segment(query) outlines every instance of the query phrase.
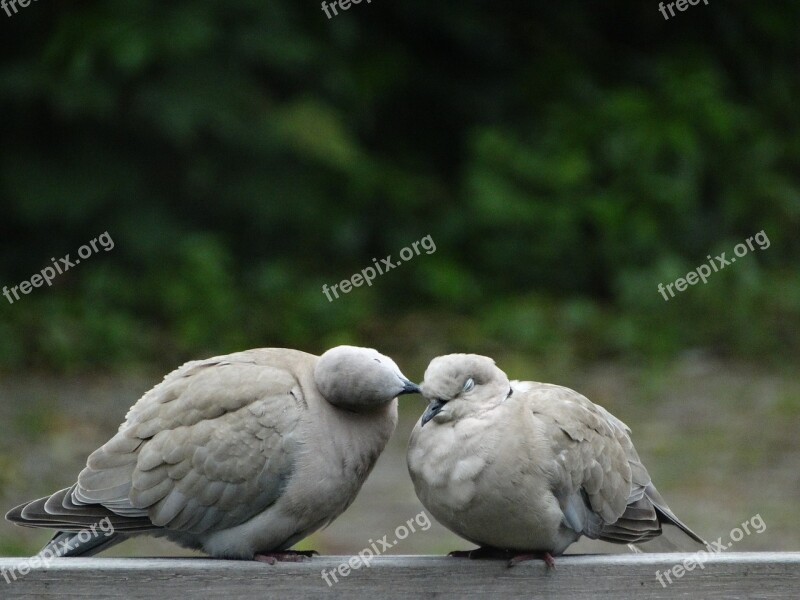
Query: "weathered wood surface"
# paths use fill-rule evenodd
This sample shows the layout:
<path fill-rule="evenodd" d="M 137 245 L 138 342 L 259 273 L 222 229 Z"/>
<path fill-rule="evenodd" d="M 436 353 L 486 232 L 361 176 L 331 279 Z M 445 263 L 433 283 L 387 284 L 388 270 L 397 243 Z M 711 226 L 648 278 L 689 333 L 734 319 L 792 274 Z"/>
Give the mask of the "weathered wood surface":
<path fill-rule="evenodd" d="M 183 558 L 166 559 L 96 558 L 53 559 L 48 568 L 36 568 L 23 575 L 20 571 L 21 558 L 0 558 L 0 598 L 143 598 L 163 600 L 175 598 L 206 599 L 289 598 L 362 598 L 372 600 L 387 598 L 535 598 L 630 598 L 643 599 L 700 598 L 800 598 L 800 552 L 780 553 L 730 553 L 709 555 L 704 564 L 675 577 L 674 565 L 683 565 L 690 554 L 644 554 L 573 556 L 556 558 L 557 568 L 549 571 L 542 561 L 523 563 L 509 569 L 504 561 L 422 556 L 389 556 L 374 558 L 369 567 L 362 566 L 343 577 L 337 570 L 337 583 L 329 575 L 330 587 L 320 573 L 334 571 L 352 557 L 346 556 L 319 556 L 301 563 L 279 563 L 273 566 L 257 562 Z M 670 571 L 672 583 L 659 584 L 655 571 Z M 12 568 L 17 579 L 10 577 Z"/>

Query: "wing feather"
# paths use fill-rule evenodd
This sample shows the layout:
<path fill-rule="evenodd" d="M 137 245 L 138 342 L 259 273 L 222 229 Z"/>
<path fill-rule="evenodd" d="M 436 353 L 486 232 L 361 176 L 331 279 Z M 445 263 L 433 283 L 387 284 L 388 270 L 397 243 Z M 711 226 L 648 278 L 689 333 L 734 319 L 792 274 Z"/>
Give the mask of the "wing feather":
<path fill-rule="evenodd" d="M 697 542 L 703 541 L 675 517 L 655 488 L 633 445 L 627 425 L 607 411 L 573 390 L 561 386 L 531 382 L 513 382 L 526 393 L 532 413 L 548 428 L 554 455 L 558 457 L 553 484 L 555 494 L 561 503 L 565 525 L 590 538 L 620 543 L 646 541 L 661 534 L 663 521 L 673 523 Z"/>
<path fill-rule="evenodd" d="M 132 406 L 115 436 L 90 456 L 75 485 L 50 496 L 13 509 L 8 517 L 24 525 L 57 527 L 70 532 L 107 516 L 119 531 L 137 531 L 163 527 L 196 533 L 237 525 L 264 510 L 278 498 L 291 474 L 296 448 L 302 443 L 297 427 L 308 407 L 295 368 L 312 370 L 315 357 L 305 353 L 280 349 L 259 349 L 188 363 L 174 371 Z"/>

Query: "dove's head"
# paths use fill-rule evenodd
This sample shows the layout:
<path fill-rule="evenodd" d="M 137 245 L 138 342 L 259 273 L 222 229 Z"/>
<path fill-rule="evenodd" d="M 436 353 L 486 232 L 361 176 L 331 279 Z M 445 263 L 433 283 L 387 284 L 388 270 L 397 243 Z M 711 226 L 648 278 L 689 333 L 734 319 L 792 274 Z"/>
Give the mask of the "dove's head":
<path fill-rule="evenodd" d="M 440 423 L 455 420 L 489 410 L 503 402 L 510 394 L 511 386 L 508 378 L 504 372 L 496 366 L 492 358 L 471 354 L 450 354 L 433 359 L 426 370 L 421 388 L 422 395 L 430 402 L 421 419 L 422 427 L 430 420 Z"/>
<path fill-rule="evenodd" d="M 349 346 L 338 346 L 325 352 L 319 359 L 315 367 L 314 376 L 318 389 L 330 404 L 335 406 L 356 412 L 367 411 L 386 404 L 399 395 L 420 392 L 419 387 L 404 376 L 394 361 L 373 349 Z"/>

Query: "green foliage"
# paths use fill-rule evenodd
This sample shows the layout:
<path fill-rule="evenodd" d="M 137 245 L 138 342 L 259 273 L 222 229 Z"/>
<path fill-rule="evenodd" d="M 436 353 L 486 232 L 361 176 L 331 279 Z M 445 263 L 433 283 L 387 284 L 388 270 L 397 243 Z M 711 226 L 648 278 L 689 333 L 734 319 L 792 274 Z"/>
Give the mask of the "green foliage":
<path fill-rule="evenodd" d="M 449 312 L 466 317 L 470 331 L 447 333 L 451 345 L 509 344 L 521 351 L 582 357 L 664 355 L 697 346 L 728 355 L 779 356 L 800 351 L 800 278 L 796 267 L 800 246 L 800 114 L 794 106 L 800 94 L 796 57 L 797 3 L 714 3 L 664 21 L 654 5 L 516 2 L 500 7 L 484 3 L 362 3 L 328 21 L 317 5 L 287 2 L 160 2 L 133 0 L 63 6 L 33 4 L 2 23 L 0 86 L 1 285 L 13 286 L 107 230 L 116 244 L 14 303 L 0 299 L 0 366 L 75 369 L 185 358 L 253 346 L 282 345 L 318 350 L 335 342 L 383 343 L 382 327 L 410 312 L 429 322 L 424 335 L 437 337 L 438 315 Z M 672 281 L 763 229 L 772 243 L 665 303 L 656 286 Z M 438 247 L 331 303 L 321 290 L 430 234 Z"/>

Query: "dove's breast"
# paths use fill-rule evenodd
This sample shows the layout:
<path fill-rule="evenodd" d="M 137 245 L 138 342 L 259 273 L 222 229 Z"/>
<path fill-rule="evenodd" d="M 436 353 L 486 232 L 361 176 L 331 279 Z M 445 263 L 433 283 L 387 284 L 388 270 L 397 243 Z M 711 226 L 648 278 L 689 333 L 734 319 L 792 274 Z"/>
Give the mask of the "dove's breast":
<path fill-rule="evenodd" d="M 408 454 L 409 469 L 418 496 L 426 508 L 443 524 L 454 532 L 479 545 L 522 550 L 553 550 L 561 547 L 563 513 L 553 493 L 548 460 L 541 460 L 551 454 L 532 421 L 529 436 L 509 436 L 501 425 L 508 415 L 497 413 L 497 427 L 487 422 L 487 414 L 479 424 L 473 419 L 463 419 L 454 423 L 428 423 L 423 430 L 417 426 L 413 432 Z M 503 411 L 514 409 L 510 406 L 498 410 Z"/>
<path fill-rule="evenodd" d="M 207 552 L 251 557 L 253 553 L 287 549 L 305 537 L 334 520 L 352 503 L 394 430 L 397 419 L 397 401 L 394 400 L 382 409 L 369 414 L 357 414 L 335 408 L 323 400 L 307 397 L 309 411 L 294 433 L 291 475 L 286 479 L 282 493 L 277 501 L 247 522 L 233 528 L 211 534 L 204 544 Z"/>

